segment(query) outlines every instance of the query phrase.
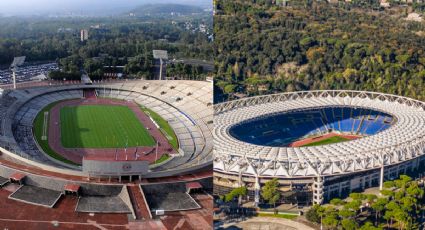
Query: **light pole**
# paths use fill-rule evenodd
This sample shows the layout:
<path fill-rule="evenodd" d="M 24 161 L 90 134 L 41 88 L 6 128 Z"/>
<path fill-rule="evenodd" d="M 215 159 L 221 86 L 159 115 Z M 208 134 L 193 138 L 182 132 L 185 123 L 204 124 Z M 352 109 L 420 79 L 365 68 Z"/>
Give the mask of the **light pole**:
<path fill-rule="evenodd" d="M 12 74 L 13 80 L 13 89 L 16 89 L 16 75 L 17 67 L 18 67 L 24 64 L 26 57 L 27 56 L 21 56 L 19 57 L 15 57 L 11 65 Z"/>

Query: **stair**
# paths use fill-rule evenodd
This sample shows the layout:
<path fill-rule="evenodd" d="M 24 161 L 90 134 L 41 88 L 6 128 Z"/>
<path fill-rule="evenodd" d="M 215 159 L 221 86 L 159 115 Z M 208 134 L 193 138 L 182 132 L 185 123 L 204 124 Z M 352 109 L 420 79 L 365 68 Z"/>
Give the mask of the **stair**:
<path fill-rule="evenodd" d="M 130 198 L 132 202 L 136 217 L 136 220 L 147 220 L 151 219 L 150 212 L 145 201 L 145 199 L 142 193 L 141 192 L 139 185 L 129 185 L 127 186 L 130 196 Z"/>

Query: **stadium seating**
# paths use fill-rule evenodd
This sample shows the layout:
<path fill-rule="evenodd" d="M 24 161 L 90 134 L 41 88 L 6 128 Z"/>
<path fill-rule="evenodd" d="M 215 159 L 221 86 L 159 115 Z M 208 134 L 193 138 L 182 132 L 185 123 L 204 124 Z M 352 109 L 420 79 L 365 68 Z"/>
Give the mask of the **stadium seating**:
<path fill-rule="evenodd" d="M 150 184 L 140 185 L 144 193 L 148 204 L 151 211 L 159 210 L 172 211 L 187 210 L 200 208 L 199 204 L 187 193 L 186 188 L 186 182 L 178 182 L 176 183 Z"/>
<path fill-rule="evenodd" d="M 56 204 L 62 195 L 62 193 L 58 191 L 53 190 L 40 187 L 38 187 L 26 185 L 22 186 L 8 197 L 12 199 L 27 203 L 43 206 L 51 208 Z"/>
<path fill-rule="evenodd" d="M 101 186 L 97 185 L 85 184 L 82 188 L 82 196 L 79 198 L 76 210 L 78 212 L 97 212 L 120 213 L 128 213 L 132 212 L 132 208 L 129 195 L 126 186 Z"/>
<path fill-rule="evenodd" d="M 330 132 L 334 132 L 366 136 L 375 134 L 390 127 L 392 119 L 390 115 L 380 112 L 364 108 L 340 107 L 331 107 L 329 108 L 311 109 L 301 110 L 265 116 L 244 122 L 233 127 L 229 130 L 232 135 L 247 142 L 260 145 L 275 146 L 286 146 L 295 141 L 301 139 L 308 137 L 312 137 L 324 134 Z"/>
<path fill-rule="evenodd" d="M 107 97 L 134 101 L 149 108 L 167 120 L 176 133 L 183 156 L 175 158 L 160 166 L 152 168 L 151 171 L 177 170 L 189 168 L 204 163 L 212 162 L 212 133 L 213 127 L 212 88 L 210 83 L 194 81 L 142 81 L 138 80 L 107 83 L 96 83 L 90 86 L 78 85 L 61 85 L 38 87 L 5 92 L 0 99 L 0 120 L 3 124 L 0 128 L 0 132 L 5 134 L 0 139 L 0 144 L 18 155 L 34 161 L 60 168 L 68 167 L 53 160 L 41 152 L 34 140 L 32 133 L 32 123 L 37 114 L 46 106 L 57 101 L 70 99 L 83 98 L 85 89 L 95 89 L 94 94 L 99 97 Z"/>

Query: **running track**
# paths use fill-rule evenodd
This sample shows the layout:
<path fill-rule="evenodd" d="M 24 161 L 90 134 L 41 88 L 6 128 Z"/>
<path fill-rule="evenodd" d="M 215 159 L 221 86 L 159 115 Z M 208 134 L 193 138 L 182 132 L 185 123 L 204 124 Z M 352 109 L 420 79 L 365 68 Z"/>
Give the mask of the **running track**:
<path fill-rule="evenodd" d="M 333 133 L 329 133 L 318 137 L 313 137 L 300 140 L 294 142 L 289 145 L 289 147 L 298 147 L 306 145 L 312 143 L 317 142 L 322 140 L 327 139 L 331 137 L 338 136 L 351 140 L 357 139 L 361 137 L 356 135 L 339 134 Z"/>
<path fill-rule="evenodd" d="M 97 98 L 95 99 L 75 99 L 61 102 L 54 106 L 50 111 L 48 142 L 50 147 L 57 153 L 71 161 L 81 164 L 83 159 L 111 161 L 121 161 L 132 160 L 154 162 L 156 157 L 156 147 L 151 147 L 141 146 L 137 147 L 137 156 L 136 153 L 136 147 L 127 148 L 126 152 L 124 148 L 116 150 L 115 148 L 66 148 L 62 146 L 61 141 L 60 118 L 60 110 L 65 106 L 99 105 L 115 105 L 126 106 L 133 111 L 136 116 L 154 139 L 159 142 L 158 153 L 158 160 L 164 153 L 175 153 L 175 151 L 169 143 L 165 136 L 156 127 L 147 115 L 140 109 L 139 105 L 134 102 L 130 101 L 117 100 L 102 98 Z M 146 155 L 143 153 L 150 153 Z"/>

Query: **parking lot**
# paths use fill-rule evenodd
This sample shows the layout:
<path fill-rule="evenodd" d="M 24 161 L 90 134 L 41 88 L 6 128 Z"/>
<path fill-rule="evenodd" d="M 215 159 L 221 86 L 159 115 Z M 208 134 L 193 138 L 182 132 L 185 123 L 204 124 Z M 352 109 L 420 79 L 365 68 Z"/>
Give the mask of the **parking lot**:
<path fill-rule="evenodd" d="M 19 67 L 17 72 L 16 73 L 16 83 L 31 81 L 33 77 L 43 74 L 47 76 L 49 72 L 55 70 L 59 70 L 57 63 L 53 62 L 49 63 L 39 64 L 36 65 L 34 64 L 30 64 L 23 66 Z M 9 69 L 1 69 L 0 72 L 0 84 L 9 84 L 13 83 L 12 78 L 12 71 Z"/>

